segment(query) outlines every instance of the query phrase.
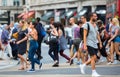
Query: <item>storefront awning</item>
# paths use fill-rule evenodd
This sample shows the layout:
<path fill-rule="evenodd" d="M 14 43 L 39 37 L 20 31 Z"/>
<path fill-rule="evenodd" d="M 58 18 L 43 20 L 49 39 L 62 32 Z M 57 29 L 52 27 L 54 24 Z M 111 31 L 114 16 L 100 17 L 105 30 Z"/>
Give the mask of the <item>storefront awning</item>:
<path fill-rule="evenodd" d="M 81 9 L 75 17 L 76 18 L 82 17 L 81 16 L 86 14 L 88 10 L 86 9 L 88 8 L 84 8 L 82 9 Z"/>
<path fill-rule="evenodd" d="M 106 14 L 106 8 L 104 7 L 97 7 L 95 11 L 97 14 Z"/>
<path fill-rule="evenodd" d="M 44 14 L 41 18 L 41 20 L 46 21 L 50 21 L 47 19 L 54 17 L 54 11 L 48 11 L 48 12 Z"/>
<path fill-rule="evenodd" d="M 65 14 L 65 10 L 59 10 L 60 14 L 60 17 Z"/>
<path fill-rule="evenodd" d="M 59 18 L 65 18 L 69 19 L 71 17 L 76 15 L 77 14 L 77 10 L 75 9 L 69 9 L 68 12 L 67 12 L 60 16 L 62 17 Z"/>
<path fill-rule="evenodd" d="M 16 17 L 19 18 L 21 18 L 24 14 L 25 16 L 25 12 L 20 14 Z"/>
<path fill-rule="evenodd" d="M 29 11 L 28 13 L 24 12 L 17 16 L 17 18 L 21 18 L 26 19 L 32 17 L 35 13 L 35 11 Z"/>
<path fill-rule="evenodd" d="M 32 17 L 35 13 L 35 11 L 29 11 L 28 13 L 24 14 L 22 18 L 25 19 Z"/>

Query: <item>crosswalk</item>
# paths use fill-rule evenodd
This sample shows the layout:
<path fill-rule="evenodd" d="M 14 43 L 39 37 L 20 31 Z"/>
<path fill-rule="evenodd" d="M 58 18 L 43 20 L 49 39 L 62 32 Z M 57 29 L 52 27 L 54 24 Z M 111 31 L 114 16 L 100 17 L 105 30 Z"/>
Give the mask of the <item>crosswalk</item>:
<path fill-rule="evenodd" d="M 7 55 L 7 53 L 4 53 L 3 60 L 0 60 L 0 70 L 3 69 L 11 67 L 17 65 L 18 61 L 17 61 L 10 59 L 9 58 Z"/>

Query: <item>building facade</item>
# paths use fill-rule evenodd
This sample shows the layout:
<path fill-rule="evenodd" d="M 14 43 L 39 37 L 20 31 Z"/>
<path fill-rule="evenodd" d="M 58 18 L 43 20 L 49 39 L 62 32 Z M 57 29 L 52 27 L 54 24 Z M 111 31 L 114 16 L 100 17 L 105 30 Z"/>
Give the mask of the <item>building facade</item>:
<path fill-rule="evenodd" d="M 103 12 L 98 10 L 101 10 L 99 9 L 104 10 L 106 6 L 106 0 L 35 0 L 37 1 L 33 0 L 29 0 L 29 4 L 30 8 L 29 10 L 35 10 L 36 14 L 35 15 L 36 17 L 45 17 L 44 15 L 48 13 L 53 17 L 58 17 L 55 15 L 59 15 L 59 12 L 64 11 L 66 14 L 63 16 L 59 16 L 62 18 L 69 18 L 69 15 L 71 16 L 73 16 L 69 14 L 72 14 L 74 15 L 78 14 L 78 15 L 74 17 L 79 17 L 79 15 L 80 15 L 86 11 L 85 9 L 87 9 L 87 12 L 95 12 L 97 10 L 98 13 L 102 13 Z M 44 18 L 42 19 L 48 20 L 48 16 L 49 17 L 47 14 L 46 18 Z M 50 13 L 51 11 L 51 15 Z M 68 11 L 68 15 L 67 13 Z M 80 12 L 81 11 L 83 12 Z M 104 12 L 105 14 L 105 11 Z"/>
<path fill-rule="evenodd" d="M 23 12 L 23 5 L 25 5 L 25 0 L 0 0 L 0 13 L 1 17 L 0 21 L 2 21 L 0 23 L 5 23 L 9 24 L 11 20 L 12 21 L 15 21 L 17 19 L 17 15 Z M 8 19 L 8 23 L 7 21 Z M 6 14 L 7 14 L 7 15 L 6 16 Z M 5 16 L 4 17 L 4 15 L 5 15 Z"/>
<path fill-rule="evenodd" d="M 68 19 L 72 16 L 76 17 L 80 17 L 82 14 L 90 12 L 95 12 L 97 9 L 99 14 L 100 13 L 102 12 L 98 10 L 102 7 L 104 7 L 105 9 L 106 4 L 106 0 L 0 0 L 0 14 L 1 14 L 5 11 L 9 11 L 10 13 L 10 17 L 11 19 L 9 20 L 13 21 L 16 20 L 17 15 L 23 12 L 28 11 L 35 11 L 35 17 L 40 17 L 45 21 L 49 21 L 50 16 L 51 17 L 55 18 L 55 20 L 60 21 L 60 19 Z"/>

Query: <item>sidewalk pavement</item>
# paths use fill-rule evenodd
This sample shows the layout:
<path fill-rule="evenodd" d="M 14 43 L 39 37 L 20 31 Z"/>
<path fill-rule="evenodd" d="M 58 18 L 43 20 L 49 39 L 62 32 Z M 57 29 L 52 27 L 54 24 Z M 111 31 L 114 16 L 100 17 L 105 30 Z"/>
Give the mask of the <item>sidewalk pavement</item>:
<path fill-rule="evenodd" d="M 9 58 L 5 52 L 4 55 L 3 60 L 0 60 L 0 70 L 3 69 L 12 67 L 18 64 L 18 61 L 16 60 L 9 59 Z"/>

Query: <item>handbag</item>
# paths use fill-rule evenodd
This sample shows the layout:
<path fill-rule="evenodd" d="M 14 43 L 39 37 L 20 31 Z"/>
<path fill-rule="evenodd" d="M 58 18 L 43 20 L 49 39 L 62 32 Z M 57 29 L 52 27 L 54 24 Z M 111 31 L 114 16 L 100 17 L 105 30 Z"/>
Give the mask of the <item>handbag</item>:
<path fill-rule="evenodd" d="M 104 39 L 106 40 L 110 38 L 110 36 L 108 32 L 106 31 L 104 31 Z"/>
<path fill-rule="evenodd" d="M 56 35 L 55 37 L 50 37 L 49 42 L 49 44 L 57 44 L 58 43 L 58 39 Z"/>
<path fill-rule="evenodd" d="M 13 32 L 12 37 L 16 39 L 18 38 L 18 32 L 14 33 Z"/>
<path fill-rule="evenodd" d="M 44 38 L 44 42 L 47 44 L 54 44 L 58 43 L 58 39 L 55 35 L 55 37 L 50 36 L 52 35 L 48 35 Z"/>

